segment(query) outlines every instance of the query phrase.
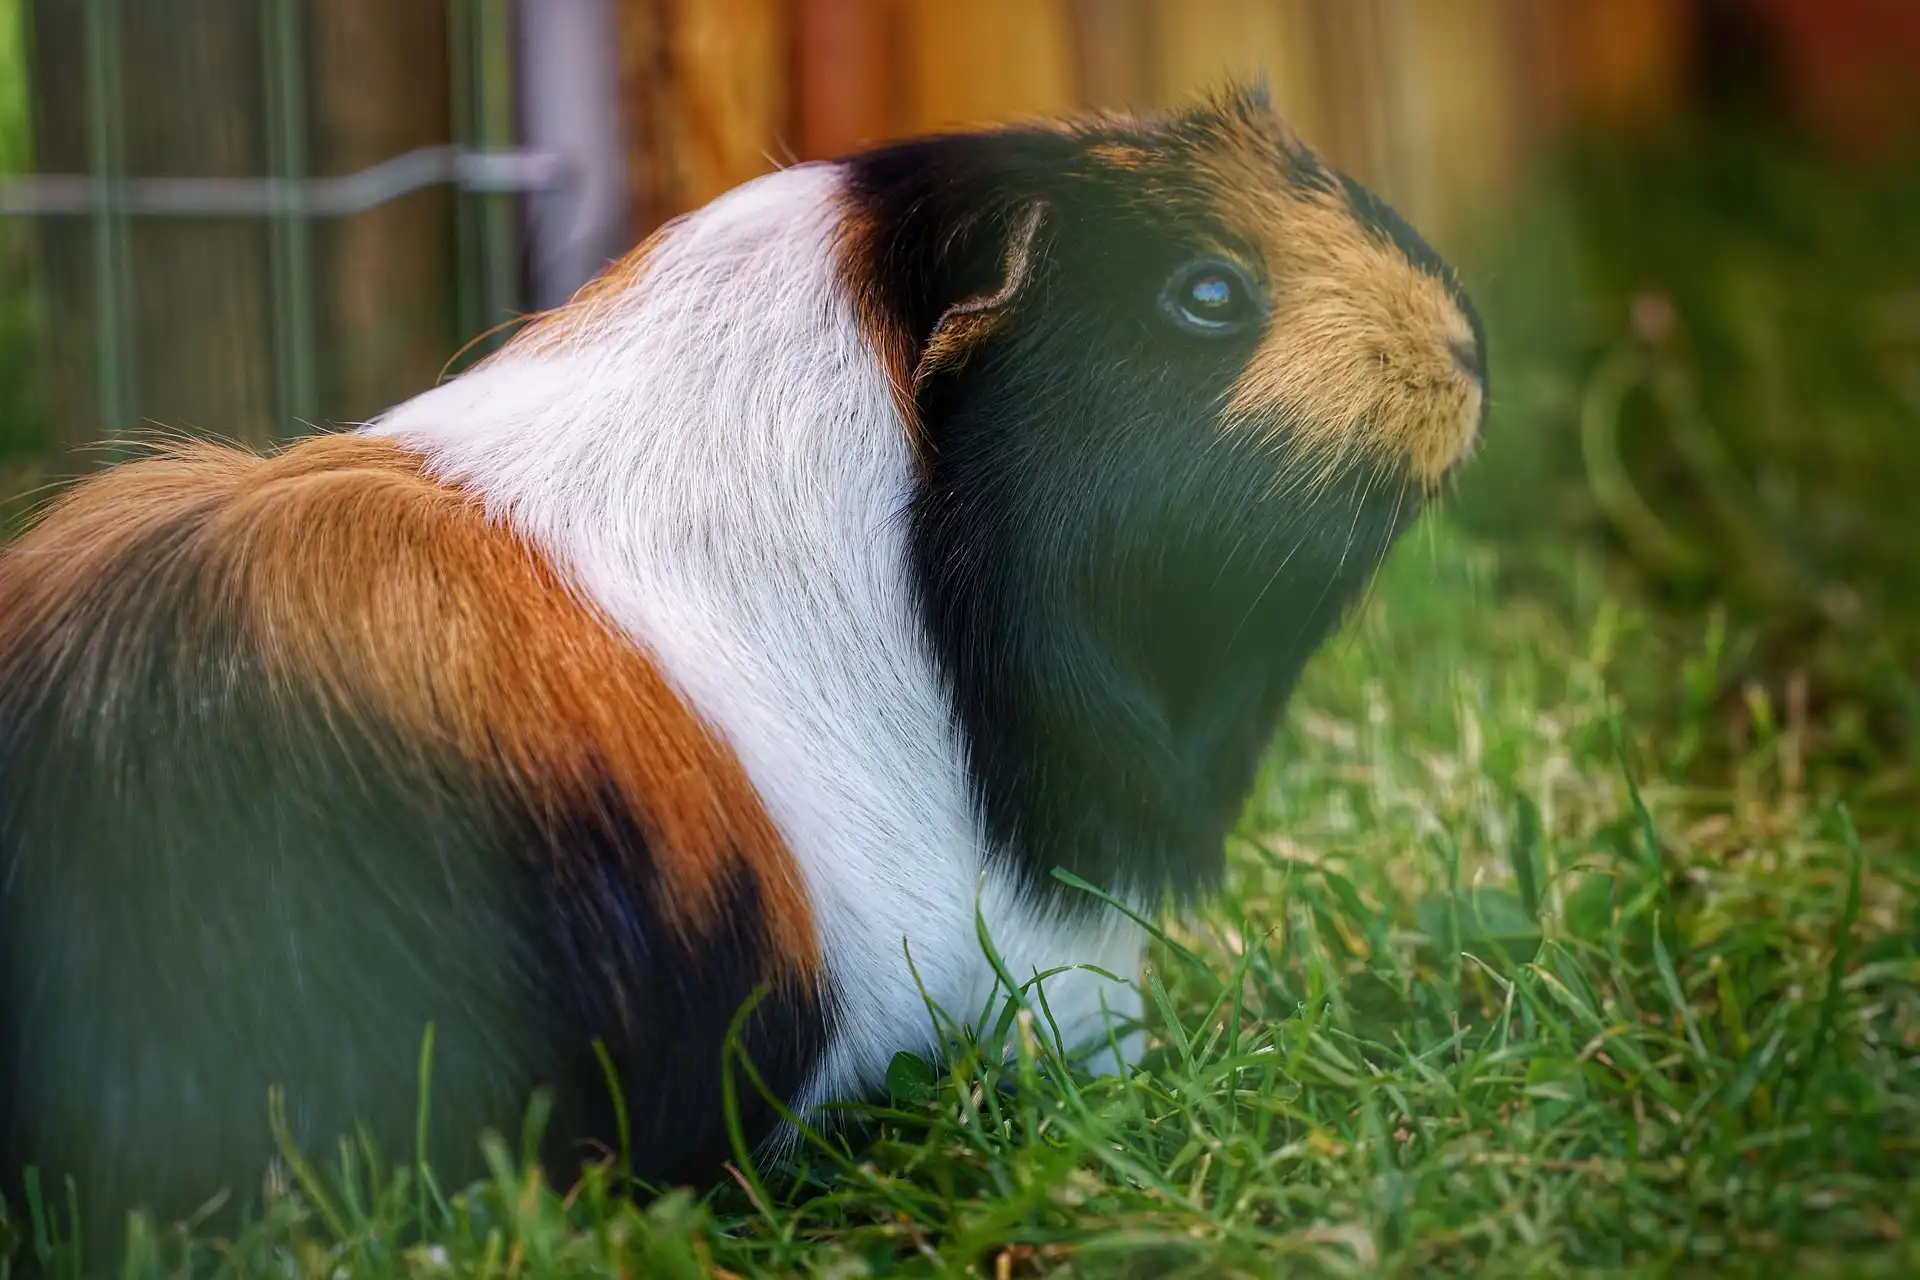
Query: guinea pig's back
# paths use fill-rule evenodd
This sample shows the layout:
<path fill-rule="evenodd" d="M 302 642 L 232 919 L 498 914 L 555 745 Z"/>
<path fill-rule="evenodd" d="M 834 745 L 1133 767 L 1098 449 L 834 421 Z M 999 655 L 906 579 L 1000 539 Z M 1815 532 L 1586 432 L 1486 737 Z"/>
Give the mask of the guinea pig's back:
<path fill-rule="evenodd" d="M 49 1186 L 74 1177 L 88 1222 L 115 1242 L 122 1210 L 145 1202 L 166 1218 L 190 1215 L 216 1187 L 249 1200 L 272 1149 L 268 1089 L 284 1088 L 291 1137 L 324 1143 L 362 1123 L 383 1136 L 413 1132 L 419 1050 L 432 1022 L 431 1153 L 449 1181 L 475 1170 L 479 1129 L 515 1130 L 535 1084 L 560 1086 L 553 1147 L 616 1137 L 592 1041 L 604 1041 L 625 1078 L 658 1085 L 631 1135 L 637 1173 L 665 1179 L 700 1176 L 685 1161 L 725 1149 L 717 1097 L 720 1044 L 738 1006 L 764 981 L 773 988 L 747 1031 L 761 1068 L 791 1093 L 818 1052 L 818 947 L 790 857 L 738 765 L 653 668 L 535 552 L 394 444 L 334 435 L 269 458 L 198 446 L 121 467 L 79 486 L 0 559 L 0 1174 L 12 1195 L 29 1160 Z M 179 1203 L 140 1199 L 176 1187 Z"/>

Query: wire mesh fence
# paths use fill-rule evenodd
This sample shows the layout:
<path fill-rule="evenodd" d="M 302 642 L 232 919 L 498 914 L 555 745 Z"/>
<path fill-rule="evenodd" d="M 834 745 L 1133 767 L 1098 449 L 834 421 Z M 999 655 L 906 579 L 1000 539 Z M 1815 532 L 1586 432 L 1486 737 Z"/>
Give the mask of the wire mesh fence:
<path fill-rule="evenodd" d="M 500 339 L 488 336 L 532 306 L 528 202 L 562 195 L 578 180 L 578 157 L 522 144 L 521 5 L 511 0 L 451 0 L 394 5 L 382 0 L 180 0 L 161 7 L 130 0 L 0 0 L 0 380 L 0 454 L 28 455 L 76 445 L 112 457 L 112 442 L 154 425 L 266 443 L 323 423 L 357 420 L 432 382 L 455 354 L 473 360 Z"/>

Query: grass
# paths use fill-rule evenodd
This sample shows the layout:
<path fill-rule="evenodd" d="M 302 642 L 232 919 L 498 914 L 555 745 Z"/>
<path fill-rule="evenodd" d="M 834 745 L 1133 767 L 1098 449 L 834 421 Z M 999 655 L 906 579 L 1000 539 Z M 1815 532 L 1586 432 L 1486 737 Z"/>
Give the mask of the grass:
<path fill-rule="evenodd" d="M 1830 728 L 1857 718 L 1862 752 L 1913 755 L 1913 674 L 1920 633 L 1920 541 L 1911 518 L 1912 478 L 1920 473 L 1920 166 L 1910 162 L 1853 172 L 1801 147 L 1740 128 L 1691 125 L 1649 142 L 1591 139 L 1539 175 L 1540 193 L 1498 231 L 1509 243 L 1478 287 L 1495 320 L 1496 393 L 1506 410 L 1460 513 L 1474 531 L 1500 542 L 1597 547 L 1607 551 L 1617 587 L 1687 625 L 1717 605 L 1756 625 L 1741 674 L 1778 685 L 1798 669 L 1826 701 Z"/>
<path fill-rule="evenodd" d="M 1029 998 L 977 1019 L 943 1063 L 897 1060 L 886 1101 L 861 1109 L 852 1141 L 816 1141 L 778 1168 L 739 1161 L 735 1180 L 705 1196 L 629 1197 L 610 1166 L 568 1189 L 548 1185 L 521 1134 L 489 1139 L 492 1179 L 448 1196 L 404 1161 L 356 1149 L 290 1160 L 283 1194 L 259 1225 L 224 1241 L 141 1226 L 130 1233 L 123 1275 L 201 1268 L 302 1275 L 1167 1276 L 1651 1273 L 1901 1275 L 1920 1273 L 1920 717 L 1914 674 L 1920 544 L 1907 509 L 1920 455 L 1920 344 L 1882 330 L 1920 253 L 1920 217 L 1881 226 L 1900 184 L 1810 170 L 1804 158 L 1725 146 L 1722 174 L 1689 171 L 1664 144 L 1633 156 L 1588 156 L 1512 239 L 1513 274 L 1486 267 L 1503 401 L 1485 463 L 1455 503 L 1395 555 L 1366 613 L 1315 662 L 1230 848 L 1230 883 L 1197 911 L 1166 921 L 1144 977 L 1154 1049 L 1131 1079 L 1088 1080 L 1058 1069 L 1044 1007 Z M 50 1238 L 65 1197 L 47 1187 L 38 1206 L 14 1206 L 15 1262 L 70 1269 Z M 1811 212 L 1778 195 L 1780 227 L 1753 193 L 1808 190 Z M 1782 344 L 1818 320 L 1814 353 L 1775 358 Z M 1855 242 L 1878 227 L 1879 257 Z"/>
<path fill-rule="evenodd" d="M 1565 1272 L 1578 1268 L 1790 1268 L 1794 1273 L 1907 1274 L 1919 1262 L 1920 960 L 1912 847 L 1853 826 L 1839 798 L 1810 789 L 1801 729 L 1777 720 L 1713 786 L 1679 781 L 1681 742 L 1729 732 L 1703 696 L 1729 643 L 1703 634 L 1659 704 L 1637 708 L 1611 693 L 1613 672 L 1650 661 L 1659 641 L 1644 617 L 1600 599 L 1573 627 L 1557 611 L 1500 598 L 1493 554 L 1440 525 L 1394 560 L 1370 613 L 1318 663 L 1233 846 L 1232 883 L 1220 900 L 1169 927 L 1145 977 L 1157 1045 L 1130 1081 L 1077 1079 L 1056 1069 L 1040 1006 L 959 1048 L 950 1067 L 899 1063 L 891 1101 L 866 1113 L 864 1136 L 848 1148 L 822 1142 L 789 1166 L 751 1171 L 704 1202 L 682 1193 L 647 1206 L 616 1194 L 611 1171 L 563 1194 L 497 1142 L 494 1179 L 445 1206 L 406 1169 L 376 1180 L 359 1152 L 351 1187 L 304 1165 L 269 1221 L 235 1242 L 197 1244 L 202 1262 L 301 1274 L 1004 1275 L 1190 1276 Z M 151 1274 L 178 1257 L 179 1241 L 139 1235 L 128 1274 Z"/>

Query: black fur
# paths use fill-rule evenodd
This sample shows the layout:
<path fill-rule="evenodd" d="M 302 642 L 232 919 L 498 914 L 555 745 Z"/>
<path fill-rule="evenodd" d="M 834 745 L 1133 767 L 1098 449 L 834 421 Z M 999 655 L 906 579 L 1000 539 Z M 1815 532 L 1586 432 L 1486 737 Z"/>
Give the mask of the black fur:
<path fill-rule="evenodd" d="M 1040 131 L 919 142 L 872 152 L 854 165 L 856 201 L 868 226 L 872 289 L 883 313 L 923 343 L 947 306 L 994 290 L 1003 277 L 1008 231 L 1036 203 L 1044 209 L 1032 279 L 1010 318 L 961 368 L 919 388 L 925 479 L 911 507 L 912 553 L 928 632 L 957 700 L 976 794 L 993 838 L 1016 855 L 1038 889 L 1058 866 L 1111 888 L 1152 894 L 1195 889 L 1221 866 L 1222 846 L 1295 679 L 1419 504 L 1397 477 L 1358 470 L 1319 492 L 1281 483 L 1286 458 L 1219 424 L 1221 400 L 1259 342 L 1259 331 L 1199 341 L 1161 322 L 1154 304 L 1169 273 L 1213 244 L 1234 242 L 1201 184 L 1157 168 L 1149 195 L 1139 176 L 1098 162 L 1074 136 Z M 1368 196 L 1354 216 L 1444 279 L 1444 267 L 1404 224 Z M 1277 151 L 1276 172 L 1303 186 L 1357 192 L 1305 152 Z M 1142 141 L 1163 151 L 1183 145 L 1178 122 Z"/>
<path fill-rule="evenodd" d="M 555 1165 L 622 1147 L 593 1041 L 605 1040 L 628 1092 L 634 1174 L 650 1182 L 711 1181 L 729 1152 L 720 1102 L 722 1036 L 770 966 L 753 877 L 742 862 L 730 871 L 714 930 L 689 949 L 674 941 L 637 816 L 613 791 L 568 801 L 490 761 L 469 761 L 273 680 L 199 550 L 203 519 L 190 515 L 128 555 L 95 582 L 71 617 L 0 650 L 0 1186 L 17 1207 L 23 1168 L 38 1164 L 47 1188 L 76 1177 L 93 1247 L 117 1247 L 122 1210 L 147 1205 L 167 1221 L 187 1215 L 224 1187 L 237 1204 L 256 1200 L 269 1156 L 268 1086 L 284 1086 L 294 1135 L 317 1161 L 330 1161 L 357 1119 L 395 1162 L 412 1159 L 416 1064 L 427 1022 L 436 1028 L 429 1156 L 448 1189 L 481 1172 L 476 1135 L 490 1125 L 515 1142 L 533 1089 L 555 1090 L 547 1154 Z M 790 1097 L 802 1084 L 826 1037 L 822 1003 L 782 983 L 748 1024 L 745 1048 L 771 1087 Z M 768 1133 L 772 1116 L 743 1079 L 740 1088 L 749 1139 Z M 108 603 L 149 601 L 136 619 Z"/>

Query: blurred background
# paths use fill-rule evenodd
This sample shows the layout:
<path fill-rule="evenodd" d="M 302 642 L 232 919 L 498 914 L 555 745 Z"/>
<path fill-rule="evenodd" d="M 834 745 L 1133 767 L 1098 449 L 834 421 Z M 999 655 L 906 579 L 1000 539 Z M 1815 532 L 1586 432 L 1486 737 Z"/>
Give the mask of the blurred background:
<path fill-rule="evenodd" d="M 1461 266 L 1490 323 L 1495 407 L 1486 455 L 1449 507 L 1451 519 L 1499 548 L 1512 583 L 1562 581 L 1575 561 L 1695 631 L 1712 606 L 1741 639 L 1731 663 L 1826 725 L 1834 755 L 1867 770 L 1920 755 L 1920 690 L 1914 679 L 1920 574 L 1920 6 L 1910 0 L 151 0 L 0 0 L 0 487 L 20 494 L 115 454 L 113 440 L 152 425 L 263 444 L 318 424 L 362 420 L 479 356 L 664 220 L 772 167 L 900 134 L 1090 105 L 1157 107 L 1234 76 L 1262 75 L 1305 137 L 1396 204 Z"/>

